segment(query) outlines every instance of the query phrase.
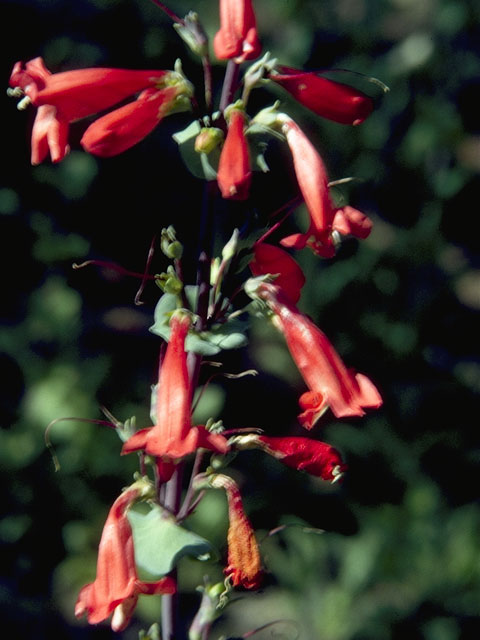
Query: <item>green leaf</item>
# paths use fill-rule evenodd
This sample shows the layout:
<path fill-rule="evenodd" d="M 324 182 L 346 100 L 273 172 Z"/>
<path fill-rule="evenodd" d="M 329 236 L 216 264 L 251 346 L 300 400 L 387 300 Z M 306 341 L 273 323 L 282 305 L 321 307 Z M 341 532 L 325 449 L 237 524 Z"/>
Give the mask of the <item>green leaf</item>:
<path fill-rule="evenodd" d="M 161 296 L 155 308 L 154 315 L 154 323 L 149 330 L 156 335 L 158 335 L 168 342 L 170 335 L 169 318 L 171 313 L 177 308 L 177 295 L 166 293 Z"/>
<path fill-rule="evenodd" d="M 221 324 L 214 325 L 211 330 L 199 333 L 190 331 L 186 338 L 184 350 L 206 356 L 212 356 L 218 354 L 221 350 L 239 348 L 246 345 L 248 341 L 245 332 L 248 326 L 247 321 L 236 318 Z M 154 324 L 150 327 L 150 331 L 168 341 L 170 337 L 169 319 L 171 312 L 177 308 L 177 295 L 166 293 L 159 299 L 154 314 Z M 195 307 L 198 287 L 194 286 L 185 286 L 185 293 L 191 308 Z"/>
<path fill-rule="evenodd" d="M 137 566 L 157 578 L 169 573 L 177 564 L 181 557 L 186 555 L 192 556 L 201 561 L 205 561 L 217 555 L 211 544 L 205 539 L 175 523 L 175 519 L 159 506 L 155 505 L 146 515 L 132 509 L 128 512 L 128 518 L 132 527 L 135 550 L 135 557 Z"/>

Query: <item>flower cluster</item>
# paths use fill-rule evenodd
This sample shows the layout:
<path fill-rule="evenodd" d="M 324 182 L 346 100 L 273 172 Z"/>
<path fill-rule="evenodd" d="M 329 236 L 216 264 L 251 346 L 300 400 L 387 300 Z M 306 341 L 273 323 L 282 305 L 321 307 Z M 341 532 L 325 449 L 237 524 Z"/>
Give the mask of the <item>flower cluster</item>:
<path fill-rule="evenodd" d="M 86 151 L 105 158 L 124 152 L 147 136 L 165 116 L 174 112 L 195 110 L 194 135 L 187 138 L 194 156 L 216 194 L 210 202 L 250 199 L 253 172 L 262 165 L 253 150 L 257 131 L 283 139 L 290 150 L 300 198 L 311 216 L 308 230 L 283 237 L 279 246 L 266 241 L 274 226 L 247 237 L 236 230 L 216 260 L 200 251 L 196 287 L 185 283 L 181 246 L 172 227 L 162 230 L 161 249 L 172 264 L 155 279 L 164 292 L 157 306 L 153 331 L 168 343 L 161 359 L 151 407 L 152 425 L 135 431 L 115 423 L 123 443 L 121 455 L 138 452 L 142 477 L 118 497 L 112 505 L 100 540 L 96 579 L 82 588 L 74 611 L 78 617 L 86 613 L 89 623 L 98 623 L 112 616 L 112 628 L 118 632 L 128 624 L 140 594 L 174 594 L 176 587 L 173 575 L 159 575 L 156 582 L 142 582 L 137 573 L 138 544 L 145 544 L 145 533 L 136 535 L 126 514 L 135 502 L 147 501 L 165 509 L 166 516 L 148 518 L 141 526 L 151 535 L 152 520 L 160 530 L 174 530 L 179 538 L 186 533 L 179 525 L 191 514 L 207 489 L 223 489 L 228 502 L 229 526 L 227 535 L 226 594 L 234 587 L 258 589 L 264 573 L 253 526 L 245 513 L 239 486 L 230 476 L 219 472 L 244 450 L 257 448 L 287 466 L 333 483 L 341 478 L 347 467 L 337 449 L 312 437 L 264 435 L 260 427 L 240 428 L 212 419 L 201 425 L 193 425 L 194 394 L 203 358 L 245 344 L 244 328 L 238 326 L 238 317 L 245 309 L 235 307 L 235 298 L 242 290 L 253 299 L 247 311 L 260 312 L 279 330 L 307 389 L 300 395 L 298 423 L 309 432 L 328 409 L 338 419 L 360 415 L 383 404 L 378 390 L 366 375 L 348 369 L 324 333 L 298 307 L 306 276 L 287 249 L 310 248 L 318 257 L 333 258 L 343 235 L 366 239 L 373 226 L 367 215 L 348 205 L 338 208 L 332 199 L 328 174 L 324 160 L 298 124 L 277 103 L 251 116 L 248 112 L 248 98 L 254 87 L 278 85 L 316 115 L 344 125 L 359 125 L 372 112 L 374 101 L 360 90 L 310 72 L 304 72 L 278 63 L 267 54 L 252 64 L 241 79 L 240 64 L 257 60 L 261 52 L 252 0 L 220 0 L 220 28 L 212 41 L 216 58 L 228 61 L 219 109 L 215 110 L 211 100 L 211 70 L 206 36 L 195 13 L 176 21 L 177 31 L 202 61 L 205 72 L 205 114 L 200 114 L 194 90 L 177 61 L 174 70 L 82 69 L 51 74 L 41 58 L 13 65 L 9 93 L 20 98 L 21 109 L 31 103 L 37 110 L 32 132 L 31 163 L 40 164 L 49 154 L 53 163 L 62 160 L 68 152 L 70 123 L 95 115 L 80 141 Z M 215 607 L 207 615 L 197 615 L 189 639 L 206 638 Z M 239 286 L 236 278 L 246 254 L 252 276 Z M 180 499 L 182 476 L 193 458 L 191 477 L 182 503 Z M 165 563 L 164 573 L 170 573 L 170 563 Z M 210 455 L 210 463 L 205 465 L 204 456 Z"/>
<path fill-rule="evenodd" d="M 51 74 L 40 57 L 25 63 L 18 62 L 14 65 L 9 82 L 11 95 L 23 98 L 18 105 L 23 109 L 30 103 L 38 108 L 32 132 L 32 164 L 40 164 L 49 153 L 53 162 L 61 161 L 69 151 L 68 136 L 70 123 L 98 113 L 115 105 L 138 92 L 135 100 L 112 111 L 94 121 L 86 130 L 80 142 L 86 151 L 104 157 L 119 154 L 140 141 L 153 130 L 163 117 L 176 110 L 188 107 L 192 90 L 190 84 L 179 71 L 158 71 L 99 68 L 83 69 Z"/>

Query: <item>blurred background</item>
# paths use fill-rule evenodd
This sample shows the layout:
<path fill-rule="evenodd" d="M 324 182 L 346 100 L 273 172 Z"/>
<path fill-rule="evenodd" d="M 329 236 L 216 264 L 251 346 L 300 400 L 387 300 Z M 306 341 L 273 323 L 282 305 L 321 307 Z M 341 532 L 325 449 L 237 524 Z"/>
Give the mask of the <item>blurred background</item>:
<path fill-rule="evenodd" d="M 232 472 L 241 484 L 249 517 L 257 530 L 268 576 L 261 594 L 247 594 L 229 608 L 212 636 L 236 637 L 277 618 L 294 621 L 261 631 L 256 637 L 313 640 L 472 640 L 480 635 L 479 389 L 480 241 L 475 229 L 480 197 L 480 4 L 473 0 L 255 0 L 262 45 L 287 65 L 310 69 L 346 69 L 380 79 L 391 88 L 367 122 L 353 129 L 316 118 L 280 93 L 261 89 L 252 96 L 250 114 L 279 97 L 321 150 L 332 179 L 356 176 L 338 195 L 373 218 L 376 227 L 367 242 L 346 241 L 335 260 L 322 261 L 304 251 L 296 255 L 309 276 L 300 305 L 327 334 L 348 364 L 372 377 L 386 399 L 383 408 L 361 420 L 335 422 L 330 415 L 312 434 L 338 447 L 350 465 L 343 486 L 328 486 L 253 452 L 237 457 Z M 87 123 L 72 125 L 72 152 L 60 165 L 29 166 L 29 139 L 34 110 L 17 112 L 14 99 L 2 98 L 3 166 L 0 176 L 2 287 L 0 470 L 0 622 L 10 638 L 103 639 L 115 636 L 108 626 L 91 627 L 73 618 L 73 606 L 81 586 L 94 578 L 97 546 L 108 508 L 136 470 L 135 456 L 119 458 L 120 442 L 112 429 L 69 420 L 54 425 L 50 434 L 62 467 L 57 474 L 44 442 L 45 426 L 58 417 L 102 418 L 101 405 L 122 421 L 134 415 L 139 425 L 149 425 L 149 388 L 154 380 L 160 339 L 148 331 L 160 290 L 149 284 L 140 307 L 132 303 L 139 283 L 108 269 L 72 270 L 72 263 L 90 259 L 111 261 L 141 273 L 152 238 L 164 226 L 173 223 L 188 249 L 198 231 L 202 183 L 186 171 L 171 135 L 189 123 L 188 113 L 171 116 L 140 144 L 120 156 L 105 161 L 83 153 L 78 143 Z M 200 67 L 176 35 L 168 18 L 148 0 L 3 0 L 1 58 L 4 87 L 14 62 L 42 55 L 52 72 L 91 66 L 167 69 L 181 56 L 188 78 L 200 85 Z M 204 416 L 222 417 L 227 427 L 259 426 L 270 435 L 302 434 L 296 422 L 297 398 L 305 389 L 279 334 L 260 320 L 254 322 L 249 349 L 226 353 L 226 370 L 235 372 L 254 367 L 262 372 L 257 378 L 212 383 L 200 409 Z M 272 172 L 255 176 L 252 195 L 257 214 L 265 217 L 297 192 L 288 153 L 275 143 L 265 155 Z M 189 524 L 225 553 L 226 507 L 222 492 L 211 492 Z M 195 588 L 206 574 L 222 578 L 216 566 L 185 559 L 180 566 L 181 588 L 186 591 L 182 614 L 187 624 L 200 600 Z M 218 27 L 218 6 L 215 0 L 172 0 L 168 5 L 180 16 L 195 8 L 211 37 Z M 141 598 L 137 619 L 122 636 L 132 640 L 158 617 L 159 599 Z M 246 213 L 242 204 L 222 212 L 224 241 Z M 151 271 L 162 272 L 167 264 L 157 250 Z M 366 79 L 353 75 L 338 78 L 364 84 Z M 267 532 L 283 524 L 290 525 L 272 537 Z M 305 223 L 301 209 L 290 225 Z M 222 79 L 223 65 L 217 65 L 214 79 Z"/>

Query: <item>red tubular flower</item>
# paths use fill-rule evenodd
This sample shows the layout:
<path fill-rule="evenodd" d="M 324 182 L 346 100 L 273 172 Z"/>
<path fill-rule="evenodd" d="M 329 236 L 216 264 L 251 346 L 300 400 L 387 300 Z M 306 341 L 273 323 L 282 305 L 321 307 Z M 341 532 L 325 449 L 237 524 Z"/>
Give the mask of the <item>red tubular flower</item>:
<path fill-rule="evenodd" d="M 335 482 L 339 480 L 347 469 L 347 465 L 342 460 L 338 451 L 329 444 L 308 438 L 300 437 L 271 437 L 254 434 L 239 436 L 233 439 L 234 448 L 242 449 L 259 448 L 288 466 L 298 470 L 302 470 L 310 474 L 321 478 L 326 481 Z"/>
<path fill-rule="evenodd" d="M 61 160 L 68 151 L 67 139 L 69 123 L 107 109 L 137 92 L 142 91 L 137 101 L 118 110 L 112 118 L 100 119 L 100 123 L 87 137 L 87 143 L 108 155 L 119 153 L 144 137 L 170 109 L 175 98 L 182 94 L 189 96 L 191 91 L 187 81 L 176 72 L 159 70 L 135 70 L 100 68 L 90 68 L 51 74 L 40 57 L 26 63 L 16 62 L 9 81 L 12 95 L 22 95 L 39 109 L 32 134 L 32 163 L 37 164 L 45 158 L 49 149 L 53 163 Z M 108 132 L 110 144 L 99 142 L 101 128 L 104 138 Z M 114 135 L 110 131 L 113 121 L 116 127 L 115 142 L 110 141 Z M 156 110 L 156 118 L 151 114 Z M 147 121 L 140 125 L 141 120 Z"/>
<path fill-rule="evenodd" d="M 253 246 L 254 256 L 249 265 L 251 271 L 254 277 L 267 274 L 277 275 L 275 283 L 293 303 L 297 303 L 300 297 L 302 288 L 305 283 L 305 277 L 301 268 L 295 260 L 285 251 L 273 245 L 263 243 L 259 243 Z"/>
<path fill-rule="evenodd" d="M 321 156 L 298 125 L 289 116 L 284 116 L 282 128 L 293 157 L 294 167 L 298 183 L 310 215 L 310 226 L 306 234 L 295 234 L 281 241 L 282 245 L 299 249 L 308 246 L 316 253 L 323 255 L 333 256 L 335 252 L 331 236 L 334 211 L 329 194 L 327 172 Z"/>
<path fill-rule="evenodd" d="M 282 115 L 283 129 L 293 158 L 295 171 L 299 186 L 310 215 L 310 226 L 305 233 L 293 234 L 281 240 L 283 246 L 301 249 L 307 246 L 318 255 L 328 258 L 335 256 L 335 245 L 332 233 L 336 231 L 341 234 L 350 234 L 365 239 L 370 233 L 372 226 L 370 219 L 362 213 L 349 206 L 339 209 L 335 208 L 330 198 L 326 168 L 321 157 L 298 125 L 288 116 Z"/>
<path fill-rule="evenodd" d="M 169 72 L 162 70 L 134 70 L 103 68 L 88 68 L 51 74 L 45 66 L 42 58 L 37 58 L 25 63 L 17 62 L 14 66 L 10 79 L 10 87 L 20 87 L 35 106 L 50 105 L 55 106 L 59 118 L 68 122 L 80 119 L 94 114 L 113 105 L 145 88 L 152 87 L 159 89 L 163 87 L 165 79 Z"/>
<path fill-rule="evenodd" d="M 360 124 L 369 116 L 373 109 L 373 100 L 362 92 L 342 83 L 330 80 L 320 76 L 313 72 L 305 72 L 285 66 L 277 66 L 278 72 L 271 73 L 269 78 L 284 88 L 298 101 L 316 114 L 341 124 L 354 125 Z"/>
<path fill-rule="evenodd" d="M 178 95 L 178 88 L 170 87 L 162 90 L 150 89 L 143 90 L 136 100 L 115 110 L 96 120 L 87 128 L 81 140 L 81 144 L 86 151 L 101 157 L 109 157 L 119 154 L 138 143 L 150 133 L 171 109 Z"/>
<path fill-rule="evenodd" d="M 263 575 L 259 550 L 252 526 L 244 511 L 240 492 L 234 480 L 227 476 L 218 473 L 211 479 L 210 483 L 213 488 L 221 488 L 225 490 L 227 495 L 229 516 L 229 528 L 227 536 L 228 542 L 228 565 L 224 572 L 231 580 L 234 587 L 241 586 L 247 589 L 256 589 L 260 586 Z"/>
<path fill-rule="evenodd" d="M 248 146 L 244 132 L 246 121 L 245 113 L 241 109 L 231 108 L 229 115 L 229 123 L 228 130 L 224 145 L 221 152 L 217 175 L 217 182 L 223 197 L 228 199 L 243 200 L 248 198 L 251 180 L 251 170 Z"/>
<path fill-rule="evenodd" d="M 171 333 L 164 360 L 159 371 L 157 390 L 156 413 L 157 421 L 154 427 L 141 429 L 128 439 L 122 450 L 123 455 L 143 448 L 147 454 L 161 458 L 166 462 L 180 459 L 201 447 L 223 454 L 228 450 L 227 441 L 222 435 L 211 433 L 202 426 L 191 426 L 191 387 L 188 374 L 184 344 L 191 322 L 187 315 L 179 313 L 173 315 L 170 323 Z M 168 480 L 174 469 L 172 465 L 163 465 L 163 481 Z"/>
<path fill-rule="evenodd" d="M 82 588 L 75 606 L 75 616 L 80 617 L 86 612 L 89 624 L 96 624 L 106 619 L 113 613 L 111 625 L 114 631 L 120 631 L 126 628 L 134 611 L 139 594 L 173 594 L 176 590 L 175 580 L 167 576 L 156 582 L 146 583 L 138 579 L 135 563 L 133 537 L 126 513 L 131 504 L 139 497 L 139 490 L 130 488 L 118 497 L 111 508 L 104 527 L 99 547 L 96 580 Z"/>
<path fill-rule="evenodd" d="M 282 293 L 279 288 L 264 282 L 259 288 L 258 295 L 265 300 L 273 312 L 276 325 L 284 335 L 290 352 L 301 374 L 310 390 L 302 395 L 299 402 L 304 411 L 299 416 L 299 422 L 309 430 L 329 407 L 337 418 L 364 415 L 364 408 L 379 408 L 382 403 L 381 396 L 372 382 L 364 374 L 356 374 L 347 368 L 323 332 L 293 305 Z"/>
<path fill-rule="evenodd" d="M 234 58 L 237 63 L 257 58 L 261 50 L 261 46 L 258 39 L 255 16 L 251 0 L 220 0 L 220 29 L 216 34 L 213 41 L 215 55 L 219 59 L 230 59 Z"/>

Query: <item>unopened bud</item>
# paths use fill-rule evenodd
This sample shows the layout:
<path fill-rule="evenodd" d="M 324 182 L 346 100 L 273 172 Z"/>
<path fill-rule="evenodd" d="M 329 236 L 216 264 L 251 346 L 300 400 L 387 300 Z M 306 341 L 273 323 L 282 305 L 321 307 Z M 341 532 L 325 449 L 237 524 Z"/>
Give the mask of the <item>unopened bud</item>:
<path fill-rule="evenodd" d="M 182 257 L 183 253 L 183 245 L 178 241 L 174 241 L 173 243 L 169 244 L 166 253 L 167 257 L 169 257 L 173 259 L 179 259 Z"/>
<path fill-rule="evenodd" d="M 220 272 L 220 266 L 221 262 L 219 258 L 217 256 L 216 258 L 212 259 L 211 263 L 210 272 L 210 282 L 211 286 L 215 286 Z"/>
<path fill-rule="evenodd" d="M 204 153 L 208 154 L 220 145 L 224 138 L 223 130 L 215 127 L 206 127 L 201 129 L 195 140 L 195 144 L 194 148 L 197 153 Z"/>
<path fill-rule="evenodd" d="M 179 35 L 194 53 L 202 57 L 208 53 L 208 38 L 203 27 L 199 21 L 197 13 L 190 11 L 185 17 L 184 24 L 176 23 L 173 26 Z"/>
<path fill-rule="evenodd" d="M 176 274 L 172 266 L 170 265 L 166 272 L 164 272 L 155 276 L 155 282 L 164 292 L 176 295 L 180 294 L 183 288 L 183 284 Z"/>
<path fill-rule="evenodd" d="M 219 582 L 206 588 L 206 592 L 210 598 L 214 599 L 220 596 L 225 590 L 225 586 L 223 582 Z"/>
<path fill-rule="evenodd" d="M 235 228 L 230 239 L 222 249 L 222 258 L 226 261 L 231 260 L 237 251 L 239 235 L 239 230 Z"/>
<path fill-rule="evenodd" d="M 256 114 L 252 121 L 252 125 L 256 124 L 266 128 L 278 131 L 283 123 L 281 115 L 278 110 L 280 104 L 277 100 L 274 105 L 263 109 Z"/>
<path fill-rule="evenodd" d="M 173 259 L 181 259 L 183 252 L 183 246 L 176 238 L 176 233 L 174 227 L 170 225 L 168 228 L 162 229 L 161 234 L 161 250 L 168 258 Z"/>

